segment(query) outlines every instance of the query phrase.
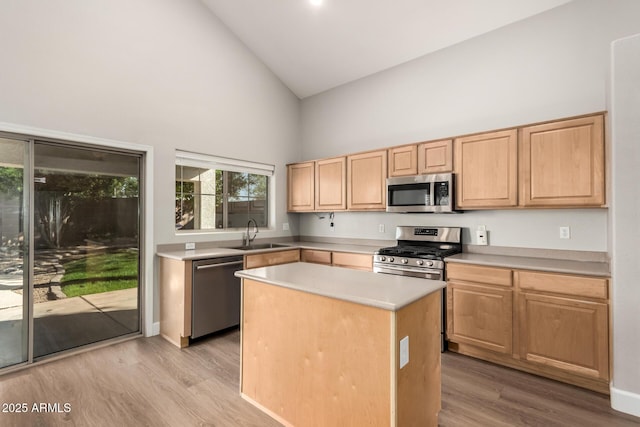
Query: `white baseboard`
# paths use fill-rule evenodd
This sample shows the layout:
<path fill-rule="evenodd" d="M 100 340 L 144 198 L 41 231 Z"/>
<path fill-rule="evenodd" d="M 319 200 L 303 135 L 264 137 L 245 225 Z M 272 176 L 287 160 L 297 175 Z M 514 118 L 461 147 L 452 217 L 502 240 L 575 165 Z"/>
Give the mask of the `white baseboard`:
<path fill-rule="evenodd" d="M 151 333 L 149 336 L 152 336 L 159 335 L 160 331 L 160 324 L 159 322 L 155 322 L 152 324 L 152 328 Z"/>
<path fill-rule="evenodd" d="M 616 389 L 613 385 L 610 389 L 610 395 L 611 407 L 616 410 L 622 412 L 639 417 L 640 417 L 640 394 L 628 392 L 628 391 Z"/>

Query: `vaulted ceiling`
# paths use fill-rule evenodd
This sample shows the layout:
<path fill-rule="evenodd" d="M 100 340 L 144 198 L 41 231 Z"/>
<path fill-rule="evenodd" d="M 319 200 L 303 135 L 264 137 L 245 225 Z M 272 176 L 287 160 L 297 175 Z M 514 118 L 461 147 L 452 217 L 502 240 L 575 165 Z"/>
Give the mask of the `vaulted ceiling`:
<path fill-rule="evenodd" d="M 449 0 L 445 1 L 427 0 L 202 0 L 205 5 L 234 33 L 301 99 L 392 67 L 567 3 L 572 0 Z"/>

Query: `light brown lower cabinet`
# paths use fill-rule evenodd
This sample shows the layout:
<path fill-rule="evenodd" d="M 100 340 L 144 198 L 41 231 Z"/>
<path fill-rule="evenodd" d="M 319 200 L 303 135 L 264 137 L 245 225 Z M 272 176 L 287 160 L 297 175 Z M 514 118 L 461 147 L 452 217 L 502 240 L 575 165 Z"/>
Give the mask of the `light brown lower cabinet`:
<path fill-rule="evenodd" d="M 332 252 L 332 265 L 336 266 L 362 270 L 368 271 L 372 271 L 373 265 L 373 259 L 372 255 L 362 254 L 357 253 L 337 252 Z"/>
<path fill-rule="evenodd" d="M 448 336 L 454 341 L 473 345 L 500 353 L 511 354 L 512 350 L 512 290 L 494 286 L 470 285 L 454 282 L 449 282 L 448 289 L 448 297 L 450 301 L 448 331 Z"/>
<path fill-rule="evenodd" d="M 453 264 L 449 263 L 447 267 L 449 273 L 447 291 L 447 335 L 450 350 L 555 379 L 604 393 L 609 393 L 610 368 L 608 278 L 594 277 L 523 270 L 500 270 L 513 272 L 513 290 L 509 289 L 500 278 L 493 285 L 457 279 L 462 275 L 477 280 L 478 276 L 468 275 L 468 269 L 486 269 L 485 282 L 490 282 L 491 272 L 499 269 Z"/>
<path fill-rule="evenodd" d="M 255 254 L 245 255 L 244 260 L 244 268 L 248 269 L 282 264 L 300 261 L 300 250 L 297 248 L 280 251 L 268 252 Z"/>
<path fill-rule="evenodd" d="M 468 265 L 448 264 L 447 271 L 449 280 L 447 290 L 447 333 L 449 340 L 472 345 L 500 353 L 511 354 L 513 329 L 512 325 L 513 307 L 512 309 L 513 297 L 511 274 L 511 270 Z"/>
<path fill-rule="evenodd" d="M 580 276 L 554 274 L 526 271 L 516 271 L 516 282 L 519 288 L 518 299 L 518 319 L 520 327 L 520 357 L 524 360 L 543 367 L 555 368 L 585 377 L 609 381 L 609 323 L 606 279 Z"/>
<path fill-rule="evenodd" d="M 192 260 L 181 260 L 159 257 L 160 299 L 160 334 L 171 343 L 181 348 L 188 346 L 191 334 L 192 265 Z M 302 261 L 372 271 L 373 255 L 356 253 L 334 252 L 322 250 L 292 248 L 282 250 L 248 254 L 244 256 L 244 268 L 255 268 Z"/>
<path fill-rule="evenodd" d="M 300 249 L 300 260 L 303 262 L 316 263 L 318 264 L 331 265 L 332 261 L 332 255 L 331 251 L 320 250 L 308 249 Z"/>
<path fill-rule="evenodd" d="M 160 257 L 159 262 L 160 292 L 160 335 L 168 341 L 181 348 L 188 346 L 191 334 L 192 298 L 192 260 L 184 261 Z"/>
<path fill-rule="evenodd" d="M 373 261 L 372 255 L 362 254 L 358 253 L 338 252 L 310 249 L 301 249 L 301 253 L 300 260 L 303 262 L 308 262 L 322 264 L 368 271 L 372 271 Z"/>

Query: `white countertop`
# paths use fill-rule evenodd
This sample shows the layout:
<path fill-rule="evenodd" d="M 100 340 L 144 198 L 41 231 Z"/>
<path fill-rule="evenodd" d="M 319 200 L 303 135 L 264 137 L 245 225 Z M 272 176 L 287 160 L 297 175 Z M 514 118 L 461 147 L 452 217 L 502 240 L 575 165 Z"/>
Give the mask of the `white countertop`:
<path fill-rule="evenodd" d="M 286 288 L 384 309 L 391 311 L 396 311 L 409 304 L 427 295 L 440 290 L 446 286 L 445 282 L 425 279 L 391 275 L 309 263 L 298 262 L 294 263 L 237 271 L 236 276 Z"/>
<path fill-rule="evenodd" d="M 461 263 L 488 266 L 541 271 L 570 274 L 586 275 L 604 277 L 610 277 L 609 263 L 597 262 L 577 261 L 557 259 L 514 256 L 500 255 L 494 255 L 470 253 L 461 253 L 445 258 L 446 263 Z"/>
<path fill-rule="evenodd" d="M 271 252 L 297 248 L 308 249 L 323 250 L 337 252 L 345 252 L 367 254 L 372 254 L 381 247 L 373 246 L 350 244 L 341 244 L 299 241 L 301 242 L 296 242 L 278 243 L 287 246 L 283 247 L 271 248 L 266 249 L 242 250 L 218 247 L 214 247 L 191 250 L 160 251 L 155 254 L 161 257 L 184 261 L 189 260 L 194 260 L 227 256 L 250 254 L 264 252 Z M 256 243 L 261 243 L 257 240 Z"/>

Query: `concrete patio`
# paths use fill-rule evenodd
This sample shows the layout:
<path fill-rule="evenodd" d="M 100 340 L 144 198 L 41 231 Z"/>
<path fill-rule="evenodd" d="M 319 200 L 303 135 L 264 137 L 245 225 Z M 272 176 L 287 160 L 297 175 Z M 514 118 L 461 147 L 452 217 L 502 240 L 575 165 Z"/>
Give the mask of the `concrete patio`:
<path fill-rule="evenodd" d="M 139 330 L 138 301 L 138 288 L 120 290 L 50 301 L 34 304 L 34 357 L 44 355 L 130 333 Z M 0 366 L 16 363 L 22 360 L 22 324 L 24 317 L 22 303 L 22 296 L 8 289 L 0 289 L 0 342 Z M 7 288 L 6 282 L 0 281 L 2 288 Z"/>

